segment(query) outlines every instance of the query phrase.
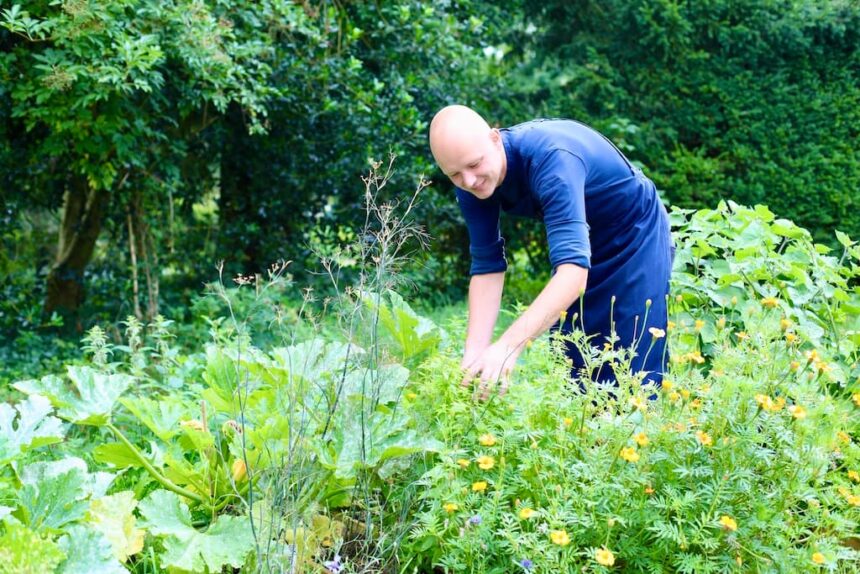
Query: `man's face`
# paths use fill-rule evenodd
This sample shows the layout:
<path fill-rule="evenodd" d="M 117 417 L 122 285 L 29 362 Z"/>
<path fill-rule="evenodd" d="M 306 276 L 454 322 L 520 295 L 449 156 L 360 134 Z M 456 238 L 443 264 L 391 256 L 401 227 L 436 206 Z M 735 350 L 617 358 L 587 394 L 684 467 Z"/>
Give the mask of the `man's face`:
<path fill-rule="evenodd" d="M 480 199 L 488 199 L 502 182 L 505 170 L 505 156 L 504 149 L 498 129 L 482 133 L 466 134 L 456 138 L 450 137 L 438 145 L 434 150 L 437 163 L 445 175 L 458 187 Z"/>

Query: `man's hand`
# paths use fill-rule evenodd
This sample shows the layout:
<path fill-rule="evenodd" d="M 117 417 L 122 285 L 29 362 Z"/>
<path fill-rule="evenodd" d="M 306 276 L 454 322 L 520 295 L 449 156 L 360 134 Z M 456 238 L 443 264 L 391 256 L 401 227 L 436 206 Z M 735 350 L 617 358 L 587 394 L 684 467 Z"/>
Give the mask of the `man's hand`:
<path fill-rule="evenodd" d="M 468 356 L 464 357 L 463 363 L 466 373 L 461 385 L 467 386 L 477 379 L 479 380 L 476 392 L 481 400 L 486 401 L 493 390 L 498 384 L 498 395 L 503 396 L 506 392 L 510 383 L 510 377 L 522 348 L 513 348 L 501 341 L 498 341 L 488 347 L 474 359 Z"/>

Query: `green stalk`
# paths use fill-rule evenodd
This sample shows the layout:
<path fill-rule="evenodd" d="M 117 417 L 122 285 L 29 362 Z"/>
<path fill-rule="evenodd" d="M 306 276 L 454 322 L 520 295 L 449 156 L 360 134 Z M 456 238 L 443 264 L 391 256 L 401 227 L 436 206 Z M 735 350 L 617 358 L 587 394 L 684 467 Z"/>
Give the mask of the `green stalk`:
<path fill-rule="evenodd" d="M 135 457 L 139 460 L 141 464 L 164 488 L 201 504 L 205 502 L 202 496 L 177 485 L 161 474 L 148 460 L 135 445 L 130 442 L 120 430 L 111 423 L 107 423 L 107 428 L 111 430 L 124 445 L 131 450 Z"/>

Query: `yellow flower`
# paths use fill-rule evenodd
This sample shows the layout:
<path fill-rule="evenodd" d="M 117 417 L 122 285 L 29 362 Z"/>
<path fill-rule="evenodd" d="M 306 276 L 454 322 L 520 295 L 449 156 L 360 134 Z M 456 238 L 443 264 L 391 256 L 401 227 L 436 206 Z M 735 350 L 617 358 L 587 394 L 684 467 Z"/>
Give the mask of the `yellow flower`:
<path fill-rule="evenodd" d="M 806 351 L 805 356 L 809 362 L 814 362 L 820 360 L 817 350 Z"/>
<path fill-rule="evenodd" d="M 231 466 L 231 475 L 234 482 L 239 482 L 243 480 L 247 475 L 247 468 L 246 464 L 244 460 L 240 458 L 234 461 Z"/>
<path fill-rule="evenodd" d="M 497 441 L 496 437 L 490 433 L 485 433 L 479 437 L 479 443 L 484 446 L 494 446 Z"/>
<path fill-rule="evenodd" d="M 683 296 L 680 294 L 678 294 L 677 296 L 676 294 L 675 300 L 678 304 L 679 303 L 683 302 Z"/>
<path fill-rule="evenodd" d="M 849 470 L 847 474 L 849 479 L 850 479 L 856 482 L 860 482 L 860 473 L 854 470 Z"/>
<path fill-rule="evenodd" d="M 535 513 L 535 510 L 532 509 L 527 507 L 523 507 L 525 508 L 520 509 L 518 515 L 520 519 L 527 520 L 532 517 Z"/>
<path fill-rule="evenodd" d="M 640 456 L 633 447 L 625 447 L 620 450 L 620 455 L 624 460 L 628 462 L 635 463 L 640 459 Z"/>
<path fill-rule="evenodd" d="M 790 367 L 791 371 L 796 371 L 799 369 L 800 365 L 801 364 L 797 361 L 793 361 L 790 363 Z"/>
<path fill-rule="evenodd" d="M 650 442 L 645 432 L 641 432 L 634 435 L 633 437 L 635 441 L 638 445 L 642 447 L 646 446 Z"/>
<path fill-rule="evenodd" d="M 792 405 L 788 407 L 788 410 L 795 419 L 801 420 L 806 418 L 807 414 L 806 410 L 802 406 L 798 405 Z"/>
<path fill-rule="evenodd" d="M 461 458 L 456 461 L 459 466 L 464 469 L 468 467 L 471 464 L 469 460 Z"/>
<path fill-rule="evenodd" d="M 729 531 L 737 531 L 737 524 L 734 519 L 727 515 L 723 515 L 719 521 L 723 528 Z"/>
<path fill-rule="evenodd" d="M 737 297 L 735 296 L 733 296 L 730 301 L 732 306 L 737 305 L 738 301 Z"/>
<path fill-rule="evenodd" d="M 743 341 L 749 339 L 749 335 L 745 332 L 741 331 L 736 334 L 738 340 Z"/>
<path fill-rule="evenodd" d="M 492 469 L 495 463 L 495 459 L 492 456 L 484 455 L 477 458 L 477 462 L 480 469 L 484 470 L 488 470 Z"/>
<path fill-rule="evenodd" d="M 665 337 L 665 331 L 662 329 L 654 327 L 650 327 L 652 328 L 649 328 L 649 332 L 652 336 L 653 338 L 658 339 Z"/>
<path fill-rule="evenodd" d="M 797 336 L 793 333 L 789 332 L 785 334 L 786 343 L 790 344 L 794 344 L 797 340 Z"/>
<path fill-rule="evenodd" d="M 568 535 L 565 530 L 552 530 L 550 534 L 551 540 L 554 544 L 562 546 L 566 546 L 570 543 L 570 539 Z"/>
<path fill-rule="evenodd" d="M 669 391 L 673 388 L 674 384 L 672 381 L 668 380 L 664 380 L 661 386 L 662 390 L 667 391 Z"/>
<path fill-rule="evenodd" d="M 782 318 L 780 322 L 780 326 L 783 331 L 787 330 L 792 326 L 792 322 L 790 320 L 786 318 Z"/>
<path fill-rule="evenodd" d="M 837 434 L 837 438 L 841 441 L 846 443 L 850 443 L 851 442 L 851 438 L 848 434 L 843 431 L 839 431 Z"/>
<path fill-rule="evenodd" d="M 405 395 L 406 398 L 410 400 L 412 400 L 416 399 L 418 395 L 416 393 L 412 392 L 407 392 Z"/>
<path fill-rule="evenodd" d="M 646 411 L 647 409 L 647 401 L 643 397 L 638 396 L 629 398 L 630 404 L 634 406 L 637 410 Z"/>
<path fill-rule="evenodd" d="M 595 551 L 595 559 L 600 565 L 607 566 L 613 566 L 615 562 L 615 558 L 613 553 L 609 550 L 604 547 Z"/>
<path fill-rule="evenodd" d="M 532 339 L 528 339 L 525 344 L 526 349 L 530 349 L 533 345 L 533 341 Z"/>
<path fill-rule="evenodd" d="M 779 305 L 778 304 L 778 300 L 774 297 L 767 297 L 761 300 L 762 305 L 768 308 L 774 308 Z"/>
<path fill-rule="evenodd" d="M 815 552 L 811 557 L 812 562 L 816 564 L 823 564 L 827 561 L 826 560 L 823 554 L 819 552 Z"/>
<path fill-rule="evenodd" d="M 726 319 L 725 317 L 721 317 L 717 322 L 717 327 L 721 330 L 725 328 L 726 324 Z"/>
<path fill-rule="evenodd" d="M 656 491 L 650 485 L 645 487 L 644 492 L 649 495 L 651 495 Z"/>
<path fill-rule="evenodd" d="M 676 323 L 672 321 L 668 321 L 667 324 L 667 330 L 671 330 L 675 328 L 676 327 Z"/>
<path fill-rule="evenodd" d="M 704 357 L 703 357 L 699 351 L 694 351 L 689 354 L 689 356 L 690 360 L 698 364 L 703 364 L 705 361 Z"/>
<path fill-rule="evenodd" d="M 448 513 L 452 513 L 459 509 L 459 505 L 455 503 L 447 503 L 443 505 L 443 509 Z"/>
<path fill-rule="evenodd" d="M 694 327 L 696 331 L 701 331 L 701 329 L 705 326 L 705 322 L 703 320 L 699 320 L 697 319 L 694 324 Z"/>
<path fill-rule="evenodd" d="M 573 423 L 573 419 L 569 417 L 565 417 L 563 420 L 563 422 L 564 426 L 568 427 L 572 425 Z"/>
<path fill-rule="evenodd" d="M 850 505 L 855 506 L 860 506 L 860 496 L 851 494 L 850 493 L 847 497 L 846 495 L 846 500 Z"/>
<path fill-rule="evenodd" d="M 703 446 L 707 447 L 712 445 L 712 440 L 711 436 L 707 433 L 700 430 L 696 432 L 696 438 Z"/>
<path fill-rule="evenodd" d="M 672 391 L 669 395 L 669 400 L 673 402 L 677 401 L 680 397 L 679 393 Z"/>
<path fill-rule="evenodd" d="M 855 404 L 856 406 L 860 407 L 860 393 L 854 393 L 852 396 L 852 400 Z"/>
<path fill-rule="evenodd" d="M 710 392 L 711 388 L 711 386 L 707 384 L 704 384 L 700 390 L 702 394 L 707 394 Z"/>
<path fill-rule="evenodd" d="M 702 404 L 701 400 L 697 398 L 697 399 L 692 400 L 690 404 L 691 408 L 696 409 L 700 408 Z"/>
<path fill-rule="evenodd" d="M 482 492 L 486 490 L 488 482 L 484 481 L 477 481 L 472 484 L 472 491 L 475 492 Z"/>
<path fill-rule="evenodd" d="M 686 389 L 680 389 L 680 391 L 679 391 L 681 395 L 685 400 L 690 398 L 690 391 Z"/>
<path fill-rule="evenodd" d="M 180 426 L 184 428 L 190 428 L 199 431 L 204 431 L 204 426 L 202 421 L 195 419 L 190 420 L 186 420 L 180 421 Z"/>
<path fill-rule="evenodd" d="M 770 409 L 774 412 L 780 411 L 785 405 L 785 401 L 786 402 L 784 397 L 778 397 L 773 403 Z"/>
<path fill-rule="evenodd" d="M 767 395 L 766 395 L 760 393 L 755 395 L 755 400 L 759 405 L 762 409 L 767 411 L 771 410 L 773 406 L 773 402 L 771 398 Z"/>

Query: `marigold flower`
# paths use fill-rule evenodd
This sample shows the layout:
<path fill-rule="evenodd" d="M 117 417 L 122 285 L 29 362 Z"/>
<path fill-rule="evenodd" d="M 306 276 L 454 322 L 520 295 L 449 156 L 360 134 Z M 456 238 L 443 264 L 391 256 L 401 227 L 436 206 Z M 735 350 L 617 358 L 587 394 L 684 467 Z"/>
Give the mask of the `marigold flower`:
<path fill-rule="evenodd" d="M 624 460 L 628 462 L 635 463 L 640 459 L 639 453 L 632 447 L 625 447 L 620 450 L 620 455 Z"/>
<path fill-rule="evenodd" d="M 806 351 L 805 356 L 806 357 L 808 361 L 813 362 L 820 360 L 820 356 L 818 354 L 817 350 L 812 349 L 814 350 L 808 351 Z"/>
<path fill-rule="evenodd" d="M 732 531 L 737 531 L 737 524 L 735 520 L 731 517 L 727 515 L 723 515 L 719 521 L 722 526 L 725 530 Z"/>
<path fill-rule="evenodd" d="M 649 331 L 653 338 L 658 339 L 665 337 L 665 331 L 662 329 L 654 327 L 650 327 L 648 331 Z"/>
<path fill-rule="evenodd" d="M 690 398 L 690 391 L 686 389 L 680 389 L 679 391 L 681 395 L 685 400 Z"/>
<path fill-rule="evenodd" d="M 568 535 L 565 530 L 552 530 L 550 533 L 550 537 L 552 542 L 557 545 L 564 546 L 568 545 L 570 543 L 570 539 Z"/>
<path fill-rule="evenodd" d="M 699 351 L 694 351 L 690 353 L 689 354 L 689 359 L 694 362 L 698 364 L 703 364 L 705 361 L 704 357 L 703 357 Z"/>
<path fill-rule="evenodd" d="M 800 365 L 801 364 L 797 361 L 792 361 L 790 364 L 790 370 L 792 371 L 796 371 L 799 369 Z"/>
<path fill-rule="evenodd" d="M 638 445 L 642 447 L 646 446 L 650 442 L 645 432 L 639 432 L 641 433 L 633 434 L 633 438 Z"/>
<path fill-rule="evenodd" d="M 674 391 L 669 394 L 669 400 L 673 402 L 677 401 L 680 397 L 680 393 Z"/>
<path fill-rule="evenodd" d="M 675 328 L 677 326 L 675 322 L 671 321 L 668 321 L 667 324 L 667 330 L 671 330 Z"/>
<path fill-rule="evenodd" d="M 856 482 L 860 482 L 860 473 L 854 470 L 849 470 L 847 474 L 849 479 L 850 479 Z"/>
<path fill-rule="evenodd" d="M 452 513 L 459 509 L 459 505 L 456 503 L 447 503 L 443 505 L 443 509 L 448 513 Z"/>
<path fill-rule="evenodd" d="M 661 389 L 665 391 L 669 391 L 674 387 L 674 383 L 672 381 L 668 380 L 664 380 L 661 385 Z"/>
<path fill-rule="evenodd" d="M 524 507 L 519 511 L 518 515 L 520 519 L 527 520 L 535 514 L 535 510 L 528 507 Z"/>
<path fill-rule="evenodd" d="M 782 318 L 780 321 L 780 326 L 783 331 L 787 330 L 792 326 L 792 322 L 790 320 L 786 318 Z"/>
<path fill-rule="evenodd" d="M 419 396 L 414 392 L 407 392 L 405 395 L 406 398 L 410 400 L 413 400 L 417 398 Z"/>
<path fill-rule="evenodd" d="M 573 423 L 573 419 L 570 417 L 567 417 L 563 418 L 563 424 L 567 427 L 571 426 Z"/>
<path fill-rule="evenodd" d="M 690 402 L 690 404 L 691 408 L 695 409 L 699 409 L 702 405 L 701 399 L 697 398 Z"/>
<path fill-rule="evenodd" d="M 615 562 L 615 557 L 613 553 L 608 549 L 604 547 L 595 551 L 595 559 L 600 565 L 607 566 L 613 566 Z"/>
<path fill-rule="evenodd" d="M 790 344 L 794 344 L 797 340 L 797 336 L 793 333 L 789 332 L 785 334 L 786 343 Z"/>
<path fill-rule="evenodd" d="M 488 470 L 492 469 L 495 463 L 494 457 L 486 455 L 484 455 L 477 458 L 477 462 L 480 469 L 484 470 Z"/>
<path fill-rule="evenodd" d="M 860 393 L 854 393 L 852 396 L 852 400 L 855 404 L 856 406 L 860 407 Z"/>
<path fill-rule="evenodd" d="M 711 436 L 706 432 L 700 430 L 696 432 L 696 438 L 702 445 L 706 447 L 711 446 L 713 442 Z"/>
<path fill-rule="evenodd" d="M 843 431 L 839 431 L 837 434 L 837 438 L 841 441 L 846 443 L 850 443 L 851 442 L 851 438 L 847 433 Z"/>
<path fill-rule="evenodd" d="M 774 308 L 778 306 L 778 299 L 774 297 L 765 297 L 761 302 L 764 307 L 770 308 Z"/>
<path fill-rule="evenodd" d="M 646 411 L 647 409 L 647 402 L 644 398 L 639 396 L 636 396 L 629 399 L 630 404 L 634 406 L 637 410 Z"/>
<path fill-rule="evenodd" d="M 819 552 L 816 552 L 812 554 L 811 559 L 813 563 L 818 564 L 823 564 L 827 561 L 826 560 L 823 554 Z"/>
<path fill-rule="evenodd" d="M 698 319 L 697 319 L 694 324 L 694 329 L 697 331 L 701 331 L 701 330 L 705 325 L 705 321 Z"/>
<path fill-rule="evenodd" d="M 855 506 L 860 506 L 860 496 L 851 494 L 850 493 L 847 497 L 846 495 L 846 500 L 850 505 Z"/>
<path fill-rule="evenodd" d="M 739 331 L 736 335 L 739 341 L 743 341 L 749 339 L 749 335 L 744 331 Z"/>
<path fill-rule="evenodd" d="M 797 405 L 792 405 L 788 407 L 788 410 L 795 419 L 801 420 L 807 417 L 807 413 L 803 406 Z"/>
<path fill-rule="evenodd" d="M 456 461 L 459 466 L 464 469 L 468 467 L 471 463 L 468 459 L 465 459 L 461 458 Z"/>
<path fill-rule="evenodd" d="M 490 433 L 485 433 L 479 437 L 479 443 L 483 446 L 494 446 L 497 441 L 496 437 Z"/>
<path fill-rule="evenodd" d="M 482 492 L 486 490 L 488 483 L 485 481 L 477 481 L 472 484 L 472 491 L 475 492 Z"/>
<path fill-rule="evenodd" d="M 645 487 L 644 492 L 649 495 L 653 494 L 656 491 L 649 485 Z"/>

